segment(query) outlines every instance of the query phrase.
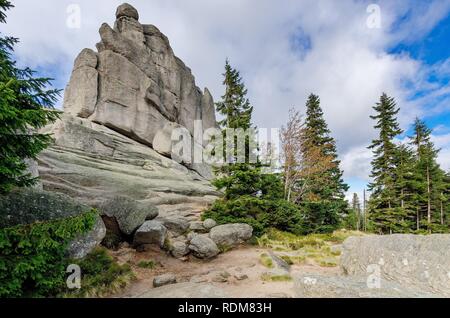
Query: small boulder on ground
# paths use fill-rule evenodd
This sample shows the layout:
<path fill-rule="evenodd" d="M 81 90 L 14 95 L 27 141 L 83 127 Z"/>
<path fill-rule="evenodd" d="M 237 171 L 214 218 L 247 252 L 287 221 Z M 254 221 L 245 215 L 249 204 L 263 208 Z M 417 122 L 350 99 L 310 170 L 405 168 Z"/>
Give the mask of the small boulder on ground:
<path fill-rule="evenodd" d="M 100 245 L 106 234 L 106 228 L 101 218 L 98 215 L 95 224 L 92 230 L 85 234 L 79 236 L 70 242 L 68 246 L 68 253 L 69 257 L 76 259 L 81 259 L 87 256 L 96 246 Z"/>
<path fill-rule="evenodd" d="M 158 208 L 151 203 L 143 203 L 127 197 L 116 196 L 116 197 L 107 200 L 98 208 L 103 216 L 105 223 L 109 231 L 117 232 L 117 226 L 121 232 L 127 235 L 131 235 L 138 228 L 147 220 L 154 219 L 158 214 Z M 113 225 L 115 221 L 118 225 Z"/>
<path fill-rule="evenodd" d="M 237 245 L 245 242 L 252 237 L 253 229 L 250 225 L 241 223 L 237 223 L 235 224 L 230 224 L 220 225 L 212 228 L 209 235 L 212 240 L 219 246 L 224 246 L 229 247 Z"/>
<path fill-rule="evenodd" d="M 176 277 L 174 274 L 166 273 L 168 274 L 165 274 L 154 277 L 153 282 L 153 287 L 155 287 L 155 288 L 171 284 L 175 284 L 177 282 Z"/>
<path fill-rule="evenodd" d="M 37 222 L 49 222 L 78 216 L 90 210 L 90 207 L 79 202 L 64 194 L 36 189 L 31 188 L 15 189 L 7 195 L 0 195 L 0 228 L 12 227 L 20 225 L 31 224 Z M 91 231 L 80 235 L 68 243 L 67 252 L 69 257 L 78 259 L 84 257 L 92 251 L 94 247 L 100 244 L 106 233 L 106 228 L 101 218 L 97 217 L 96 223 Z"/>
<path fill-rule="evenodd" d="M 160 217 L 156 218 L 156 220 L 162 223 L 172 234 L 181 235 L 186 233 L 189 229 L 190 224 L 188 220 L 182 217 L 174 217 L 170 216 L 172 217 Z"/>
<path fill-rule="evenodd" d="M 171 254 L 176 258 L 181 258 L 187 255 L 190 251 L 187 244 L 185 242 L 179 241 L 174 241 L 172 245 Z"/>
<path fill-rule="evenodd" d="M 191 240 L 189 245 L 189 249 L 192 251 L 193 255 L 199 258 L 204 259 L 209 259 L 215 257 L 218 253 L 219 255 L 219 250 L 217 246 L 214 242 L 214 241 L 207 237 L 202 235 L 195 235 Z"/>
<path fill-rule="evenodd" d="M 150 244 L 155 244 L 159 245 L 159 247 L 163 248 L 167 235 L 167 229 L 161 222 L 154 220 L 146 221 L 136 232 L 134 236 L 134 245 L 136 246 Z"/>
<path fill-rule="evenodd" d="M 203 227 L 207 230 L 209 230 L 216 226 L 217 224 L 217 222 L 215 220 L 211 219 L 206 219 L 203 223 Z"/>

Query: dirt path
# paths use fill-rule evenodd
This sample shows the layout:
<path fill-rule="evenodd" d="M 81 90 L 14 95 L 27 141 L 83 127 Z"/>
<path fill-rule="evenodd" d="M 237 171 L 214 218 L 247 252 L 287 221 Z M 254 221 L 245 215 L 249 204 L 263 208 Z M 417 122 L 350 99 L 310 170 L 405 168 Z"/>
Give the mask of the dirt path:
<path fill-rule="evenodd" d="M 207 282 L 218 287 L 233 298 L 288 297 L 294 297 L 293 281 L 274 282 L 261 280 L 261 275 L 269 269 L 260 263 L 260 254 L 268 252 L 268 249 L 251 246 L 244 246 L 222 254 L 210 261 L 204 261 L 191 257 L 186 261 L 178 260 L 163 253 L 159 250 L 138 253 L 134 250 L 128 248 L 113 252 L 113 256 L 121 263 L 127 263 L 131 265 L 137 277 L 136 281 L 124 291 L 115 297 L 136 297 L 153 288 L 153 278 L 158 275 L 169 273 L 175 274 L 178 282 Z M 335 275 L 340 271 L 335 267 L 322 267 L 315 265 L 292 265 L 291 274 L 294 278 L 296 273 L 317 273 Z M 147 269 L 137 266 L 140 261 L 151 261 L 157 265 Z"/>

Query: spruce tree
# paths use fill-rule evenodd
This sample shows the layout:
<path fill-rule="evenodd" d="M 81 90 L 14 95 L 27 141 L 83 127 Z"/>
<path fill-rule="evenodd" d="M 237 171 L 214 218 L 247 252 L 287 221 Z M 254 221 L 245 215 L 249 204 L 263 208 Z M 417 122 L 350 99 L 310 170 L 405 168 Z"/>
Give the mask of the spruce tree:
<path fill-rule="evenodd" d="M 438 151 L 431 140 L 431 131 L 422 120 L 416 118 L 413 129 L 414 133 L 410 138 L 411 144 L 415 147 L 416 155 L 416 162 L 414 170 L 415 202 L 417 214 L 416 221 L 418 228 L 426 229 L 431 232 L 435 228 L 435 224 L 439 224 L 441 219 L 441 201 L 444 201 L 443 193 L 445 188 L 445 174 L 437 163 Z"/>
<path fill-rule="evenodd" d="M 308 186 L 308 190 L 311 196 L 317 200 L 338 201 L 344 204 L 345 194 L 349 187 L 343 180 L 343 172 L 340 168 L 340 162 L 338 159 L 335 140 L 331 137 L 331 133 L 325 120 L 322 109 L 320 105 L 320 100 L 317 95 L 311 94 L 308 98 L 306 105 L 305 132 L 306 145 L 310 145 L 321 149 L 323 155 L 331 157 L 333 166 L 324 173 L 317 174 L 315 180 L 313 179 Z"/>
<path fill-rule="evenodd" d="M 13 49 L 18 39 L 0 34 L 0 192 L 4 194 L 16 186 L 22 187 L 32 185 L 36 180 L 25 172 L 27 167 L 24 160 L 28 158 L 35 159 L 38 153 L 47 147 L 51 141 L 50 135 L 36 133 L 36 130 L 57 119 L 59 113 L 52 109 L 59 94 L 58 90 L 47 90 L 51 79 L 35 77 L 33 71 L 28 68 L 18 69 L 12 58 Z M 6 11 L 13 7 L 9 1 L 0 0 L 0 23 L 6 23 Z"/>
<path fill-rule="evenodd" d="M 405 210 L 396 204 L 397 198 L 397 189 L 395 177 L 397 148 L 394 142 L 394 138 L 402 133 L 397 120 L 397 115 L 399 111 L 394 98 L 390 97 L 383 93 L 380 98 L 380 100 L 373 108 L 376 114 L 370 118 L 376 121 L 374 128 L 378 130 L 378 138 L 373 140 L 369 148 L 373 151 L 372 170 L 370 177 L 374 180 L 369 184 L 369 189 L 372 193 L 369 203 L 369 217 L 375 230 L 381 233 L 391 233 L 401 231 L 405 226 L 402 221 L 406 216 Z"/>

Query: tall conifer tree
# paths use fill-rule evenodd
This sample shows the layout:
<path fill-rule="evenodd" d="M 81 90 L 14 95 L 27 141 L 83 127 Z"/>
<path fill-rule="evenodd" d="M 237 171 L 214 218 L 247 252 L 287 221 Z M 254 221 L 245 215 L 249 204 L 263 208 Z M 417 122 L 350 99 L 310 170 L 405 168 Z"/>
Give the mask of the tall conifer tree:
<path fill-rule="evenodd" d="M 59 90 L 48 90 L 46 86 L 50 85 L 50 79 L 34 77 L 34 72 L 28 68 L 22 69 L 17 68 L 16 63 L 12 59 L 13 46 L 19 41 L 15 38 L 0 35 L 0 193 L 9 191 L 15 186 L 30 186 L 36 181 L 31 175 L 26 173 L 25 159 L 29 158 L 34 159 L 38 153 L 47 147 L 51 141 L 50 135 L 36 133 L 36 130 L 57 119 L 59 113 L 52 109 L 59 93 Z M 4 0 L 0 0 L 0 23 L 5 23 L 6 16 L 5 12 L 12 7 L 11 2 Z"/>
<path fill-rule="evenodd" d="M 398 209 L 396 191 L 395 177 L 396 173 L 396 162 L 397 148 L 394 142 L 394 138 L 402 133 L 397 120 L 397 115 L 399 110 L 394 99 L 383 92 L 379 101 L 373 108 L 377 114 L 369 117 L 376 121 L 374 128 L 378 130 L 378 138 L 373 140 L 369 147 L 373 152 L 372 168 L 371 177 L 373 181 L 369 185 L 369 190 L 372 192 L 369 204 L 369 217 L 376 231 L 383 233 L 390 233 L 398 231 L 404 225 L 399 223 L 405 216 L 405 210 Z"/>
<path fill-rule="evenodd" d="M 305 132 L 306 145 L 310 144 L 314 147 L 319 147 L 322 151 L 324 156 L 330 156 L 334 165 L 327 171 L 316 176 L 316 180 L 313 179 L 309 187 L 310 196 L 318 200 L 339 201 L 344 202 L 345 194 L 349 187 L 344 182 L 342 177 L 343 173 L 340 167 L 340 162 L 338 159 L 335 140 L 331 137 L 331 133 L 325 120 L 322 109 L 320 105 L 320 100 L 317 95 L 311 94 L 308 98 L 306 105 Z"/>

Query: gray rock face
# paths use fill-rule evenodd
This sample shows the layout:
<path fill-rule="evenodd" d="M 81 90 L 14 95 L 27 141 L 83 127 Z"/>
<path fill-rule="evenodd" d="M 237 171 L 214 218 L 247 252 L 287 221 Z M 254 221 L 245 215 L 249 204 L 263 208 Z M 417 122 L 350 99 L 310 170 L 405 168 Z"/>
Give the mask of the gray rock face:
<path fill-rule="evenodd" d="M 132 18 L 136 20 L 139 20 L 139 15 L 137 10 L 129 4 L 128 3 L 124 3 L 117 8 L 116 14 L 116 18 L 119 19 L 123 17 L 127 17 Z"/>
<path fill-rule="evenodd" d="M 24 188 L 15 190 L 6 195 L 0 195 L 0 228 L 29 224 L 36 222 L 63 219 L 77 216 L 90 210 L 90 207 L 75 200 L 68 196 L 63 194 Z"/>
<path fill-rule="evenodd" d="M 158 221 L 153 220 L 151 221 L 146 221 L 136 232 L 134 236 L 134 245 L 136 246 L 150 244 L 158 244 L 161 249 L 164 245 L 167 235 L 167 229 L 162 223 Z"/>
<path fill-rule="evenodd" d="M 379 289 L 366 283 L 367 278 L 358 276 L 357 277 L 349 276 L 329 276 L 311 273 L 297 276 L 294 280 L 294 290 L 297 297 L 304 298 L 427 298 L 436 297 L 436 295 L 431 294 L 416 288 L 416 289 L 393 282 L 386 281 L 382 281 Z"/>
<path fill-rule="evenodd" d="M 187 232 L 189 228 L 189 223 L 186 218 L 180 217 L 159 217 L 158 216 L 157 221 L 161 222 L 168 230 L 174 234 L 179 235 L 183 234 Z"/>
<path fill-rule="evenodd" d="M 212 228 L 209 235 L 210 237 L 217 245 L 231 247 L 243 243 L 248 240 L 252 237 L 253 228 L 247 224 L 226 224 L 218 226 Z"/>
<path fill-rule="evenodd" d="M 394 234 L 396 235 L 354 237 L 348 238 L 343 245 L 343 253 L 341 257 L 341 267 L 344 273 L 350 275 L 367 275 L 375 267 L 379 269 L 382 278 L 386 281 L 395 282 L 405 286 L 427 292 L 436 292 L 447 297 L 450 296 L 450 235 L 430 235 L 426 236 Z"/>
<path fill-rule="evenodd" d="M 167 285 L 174 284 L 177 282 L 176 277 L 174 274 L 165 274 L 157 276 L 153 279 L 153 285 L 155 288 Z"/>
<path fill-rule="evenodd" d="M 86 234 L 81 235 L 69 243 L 68 249 L 68 253 L 69 257 L 76 259 L 81 259 L 88 255 L 96 246 L 100 245 L 106 234 L 106 229 L 105 225 L 100 217 L 98 217 L 93 229 Z"/>
<path fill-rule="evenodd" d="M 41 222 L 57 220 L 63 220 L 67 218 L 74 217 L 90 210 L 89 206 L 80 203 L 64 194 L 25 188 L 12 191 L 9 195 L 0 196 L 0 228 L 21 225 L 31 224 L 37 222 Z M 98 217 L 93 229 L 87 233 L 79 235 L 69 243 L 67 251 L 68 256 L 77 259 L 85 257 L 95 247 L 101 243 L 106 233 L 106 229 L 102 219 Z"/>
<path fill-rule="evenodd" d="M 137 10 L 128 4 L 123 4 L 117 9 L 114 29 L 104 23 L 100 29 L 101 42 L 97 44 L 98 53 L 88 49 L 83 50 L 75 61 L 73 72 L 65 93 L 64 104 L 65 112 L 103 125 L 121 133 L 139 142 L 149 145 L 154 145 L 155 149 L 166 156 L 170 156 L 168 149 L 167 128 L 176 125 L 182 125 L 194 136 L 194 120 L 202 122 L 203 130 L 217 126 L 212 96 L 206 88 L 204 93 L 196 85 L 191 71 L 180 59 L 175 56 L 167 38 L 154 25 L 143 25 L 138 22 L 139 16 Z M 197 172 L 210 176 L 210 171 L 201 165 Z M 197 167 L 193 164 L 190 168 L 197 171 Z"/>
<path fill-rule="evenodd" d="M 190 240 L 189 249 L 192 251 L 193 255 L 199 258 L 205 259 L 209 259 L 214 257 L 219 254 L 219 250 L 216 244 L 212 240 L 205 236 L 201 235 L 196 235 Z"/>
<path fill-rule="evenodd" d="M 203 223 L 203 227 L 208 230 L 209 230 L 216 226 L 217 224 L 215 220 L 211 219 L 206 219 Z"/>
<path fill-rule="evenodd" d="M 223 290 L 210 284 L 206 283 L 196 283 L 190 282 L 188 283 L 183 283 L 173 284 L 153 289 L 150 290 L 140 295 L 139 294 L 139 298 L 226 298 L 230 296 Z"/>
<path fill-rule="evenodd" d="M 172 248 L 171 253 L 175 258 L 181 258 L 187 255 L 190 251 L 187 244 L 184 242 L 180 241 L 176 241 L 172 244 Z"/>
<path fill-rule="evenodd" d="M 101 213 L 111 218 L 114 218 L 117 222 L 121 232 L 127 235 L 130 235 L 147 220 L 154 219 L 158 214 L 158 210 L 152 203 L 144 203 L 125 197 L 116 196 L 116 197 L 107 200 L 101 205 L 99 209 Z"/>
<path fill-rule="evenodd" d="M 145 204 L 154 204 L 158 208 L 160 216 L 183 216 L 198 220 L 201 208 L 209 204 L 217 198 L 219 194 L 208 181 L 174 161 L 159 154 L 152 149 L 108 128 L 85 119 L 78 118 L 65 114 L 55 124 L 46 127 L 41 132 L 53 134 L 54 144 L 39 154 L 38 160 L 40 177 L 46 190 L 64 193 L 90 206 L 101 207 L 105 199 L 118 196 L 127 197 Z"/>

